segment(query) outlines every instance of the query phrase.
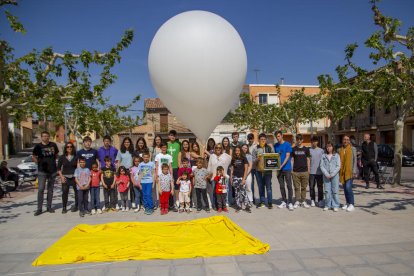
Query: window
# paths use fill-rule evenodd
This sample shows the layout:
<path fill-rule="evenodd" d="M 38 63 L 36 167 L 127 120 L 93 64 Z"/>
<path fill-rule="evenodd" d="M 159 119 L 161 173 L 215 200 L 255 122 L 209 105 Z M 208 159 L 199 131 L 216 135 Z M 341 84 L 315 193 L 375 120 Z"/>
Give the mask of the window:
<path fill-rule="evenodd" d="M 269 94 L 268 101 L 269 104 L 279 104 L 279 99 L 278 95 L 273 94 Z"/>
<path fill-rule="evenodd" d="M 268 102 L 268 95 L 266 94 L 259 94 L 259 104 L 267 104 Z"/>
<path fill-rule="evenodd" d="M 386 114 L 390 114 L 391 112 L 391 111 L 390 107 L 388 107 L 384 105 L 384 113 Z"/>

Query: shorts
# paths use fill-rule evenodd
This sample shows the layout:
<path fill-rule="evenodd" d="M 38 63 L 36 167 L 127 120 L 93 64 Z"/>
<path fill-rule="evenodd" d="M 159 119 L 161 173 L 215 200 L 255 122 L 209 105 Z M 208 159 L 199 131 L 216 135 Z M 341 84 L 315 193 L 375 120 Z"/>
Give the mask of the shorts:
<path fill-rule="evenodd" d="M 189 203 L 190 201 L 190 192 L 179 192 L 179 202 L 182 203 Z"/>

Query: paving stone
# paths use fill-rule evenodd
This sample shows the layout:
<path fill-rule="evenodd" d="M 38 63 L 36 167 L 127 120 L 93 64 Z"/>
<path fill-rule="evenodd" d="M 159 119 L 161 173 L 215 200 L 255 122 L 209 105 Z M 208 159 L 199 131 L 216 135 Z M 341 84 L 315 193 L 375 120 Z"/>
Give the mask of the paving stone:
<path fill-rule="evenodd" d="M 105 273 L 103 269 L 94 268 L 92 269 L 86 269 L 78 270 L 74 271 L 73 276 L 95 276 L 104 275 L 104 273 Z"/>
<path fill-rule="evenodd" d="M 292 259 L 296 259 L 296 257 L 292 252 L 288 251 L 271 251 L 267 253 L 265 257 L 269 260 L 279 260 Z"/>
<path fill-rule="evenodd" d="M 338 268 L 329 268 L 327 269 L 315 270 L 314 273 L 319 276 L 345 276 L 347 275 Z"/>
<path fill-rule="evenodd" d="M 386 254 L 396 259 L 405 261 L 409 261 L 414 262 L 414 254 L 411 253 L 406 251 L 401 251 L 403 252 L 389 252 Z"/>
<path fill-rule="evenodd" d="M 172 261 L 170 260 L 146 260 L 141 262 L 141 266 L 165 266 L 172 265 Z"/>
<path fill-rule="evenodd" d="M 233 275 L 237 274 L 241 274 L 241 270 L 238 267 L 236 263 L 215 263 L 211 264 L 208 264 L 205 266 L 207 275 L 227 274 L 233 274 Z"/>
<path fill-rule="evenodd" d="M 389 264 L 379 265 L 378 268 L 385 272 L 391 274 L 389 275 L 405 274 L 409 274 L 414 275 L 414 270 L 413 268 L 406 265 L 399 263 L 395 263 L 397 264 Z"/>
<path fill-rule="evenodd" d="M 345 271 L 351 275 L 354 276 L 378 276 L 387 275 L 385 274 L 379 270 L 373 267 L 365 266 L 361 267 L 351 267 L 345 268 Z"/>
<path fill-rule="evenodd" d="M 66 271 L 67 270 L 63 271 L 45 271 L 39 274 L 42 276 L 69 276 L 71 273 L 71 271 Z"/>
<path fill-rule="evenodd" d="M 349 251 L 348 251 L 346 247 L 329 247 L 327 248 L 319 248 L 318 251 L 322 253 L 324 255 L 329 257 L 334 256 L 340 256 L 349 255 L 353 254 Z"/>
<path fill-rule="evenodd" d="M 379 245 L 372 245 L 372 247 L 374 247 L 378 253 L 385 252 L 399 252 L 404 250 L 404 248 L 395 244 L 383 244 Z"/>
<path fill-rule="evenodd" d="M 278 270 L 283 272 L 286 271 L 295 271 L 302 270 L 304 269 L 302 265 L 295 259 L 288 259 L 286 260 L 272 260 L 271 262 Z"/>
<path fill-rule="evenodd" d="M 236 261 L 240 263 L 251 262 L 264 262 L 265 260 L 265 255 L 261 254 L 256 254 L 258 255 L 245 255 L 235 256 Z"/>
<path fill-rule="evenodd" d="M 299 249 L 294 251 L 294 254 L 301 258 L 307 258 L 318 257 L 322 257 L 322 255 L 318 250 L 314 249 Z"/>
<path fill-rule="evenodd" d="M 203 265 L 181 265 L 179 266 L 175 266 L 175 275 L 189 275 L 193 276 L 200 275 L 206 275 Z"/>
<path fill-rule="evenodd" d="M 302 258 L 301 260 L 305 267 L 309 269 L 330 268 L 338 266 L 337 265 L 337 264 L 327 258 Z"/>
<path fill-rule="evenodd" d="M 214 257 L 204 258 L 204 263 L 207 264 L 224 263 L 230 263 L 234 262 L 235 264 L 235 257 L 231 256 L 223 256 L 221 257 Z"/>
<path fill-rule="evenodd" d="M 0 273 L 3 274 L 4 274 L 10 271 L 11 270 L 15 267 L 19 265 L 19 263 L 15 262 L 1 262 L 0 265 Z"/>
<path fill-rule="evenodd" d="M 238 262 L 238 265 L 240 269 L 244 272 L 250 273 L 251 272 L 255 272 L 272 271 L 272 269 L 273 269 L 271 265 L 265 262 L 261 262 L 249 263 Z"/>
<path fill-rule="evenodd" d="M 170 270 L 171 272 L 171 267 L 169 266 L 142 266 L 138 273 L 140 274 L 138 275 L 145 275 L 152 276 L 150 275 L 158 276 L 171 275 Z M 121 276 L 120 274 L 119 276 Z"/>
<path fill-rule="evenodd" d="M 372 246 L 362 245 L 360 246 L 351 246 L 347 248 L 352 254 L 356 254 L 358 255 L 372 253 L 377 253 L 377 251 Z"/>
<path fill-rule="evenodd" d="M 361 265 L 366 264 L 366 261 L 360 256 L 354 255 L 351 255 L 347 256 L 335 256 L 330 258 L 336 263 L 341 266 L 348 266 Z"/>
<path fill-rule="evenodd" d="M 185 259 L 174 259 L 173 261 L 173 265 L 181 265 L 198 264 L 202 264 L 203 262 L 203 258 L 187 258 Z"/>
<path fill-rule="evenodd" d="M 361 257 L 371 264 L 380 264 L 391 263 L 395 262 L 395 259 L 388 255 L 383 253 L 375 253 L 373 254 L 367 254 L 361 255 Z"/>
<path fill-rule="evenodd" d="M 298 271 L 286 273 L 287 274 L 283 273 L 282 275 L 297 276 L 310 276 L 313 274 L 310 274 L 310 272 L 303 270 L 302 271 Z"/>

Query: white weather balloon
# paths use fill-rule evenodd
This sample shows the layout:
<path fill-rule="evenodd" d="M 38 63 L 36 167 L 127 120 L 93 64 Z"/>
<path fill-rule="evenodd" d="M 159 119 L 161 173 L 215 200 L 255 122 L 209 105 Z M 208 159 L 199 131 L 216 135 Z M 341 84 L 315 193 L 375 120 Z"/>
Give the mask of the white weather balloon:
<path fill-rule="evenodd" d="M 167 108 L 183 122 L 199 138 L 204 141 L 208 138 L 214 129 L 238 100 L 243 85 L 245 81 L 247 66 L 247 58 L 244 45 L 238 33 L 232 25 L 221 17 L 213 13 L 204 11 L 189 11 L 174 16 L 162 25 L 153 39 L 150 47 L 148 61 L 149 71 L 152 83 L 158 95 Z"/>

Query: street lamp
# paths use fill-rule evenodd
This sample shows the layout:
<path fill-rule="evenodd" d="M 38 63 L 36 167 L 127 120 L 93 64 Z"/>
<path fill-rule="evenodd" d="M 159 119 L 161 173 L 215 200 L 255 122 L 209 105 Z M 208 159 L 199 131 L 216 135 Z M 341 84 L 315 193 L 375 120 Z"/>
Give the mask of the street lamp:
<path fill-rule="evenodd" d="M 64 109 L 65 107 L 64 114 L 64 142 L 67 143 L 69 139 L 68 139 L 67 122 L 68 117 L 67 115 L 68 111 L 71 111 L 72 109 L 72 108 L 69 104 L 65 104 Z"/>

